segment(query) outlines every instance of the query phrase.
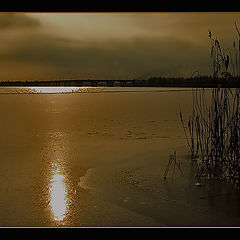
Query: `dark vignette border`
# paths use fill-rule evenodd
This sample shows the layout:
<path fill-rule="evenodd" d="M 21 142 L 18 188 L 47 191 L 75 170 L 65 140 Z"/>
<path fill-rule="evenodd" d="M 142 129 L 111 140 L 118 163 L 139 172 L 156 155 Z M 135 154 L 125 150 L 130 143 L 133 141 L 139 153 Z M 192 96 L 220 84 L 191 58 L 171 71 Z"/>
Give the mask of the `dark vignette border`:
<path fill-rule="evenodd" d="M 239 4 L 235 1 L 231 0 L 216 3 L 216 1 L 196 0 L 189 1 L 173 0 L 122 0 L 118 1 L 108 0 L 103 1 L 103 0 L 76 0 L 48 1 L 44 0 L 40 1 L 13 1 L 1 1 L 0 9 L 0 13 L 3 12 L 240 12 L 240 8 Z"/>

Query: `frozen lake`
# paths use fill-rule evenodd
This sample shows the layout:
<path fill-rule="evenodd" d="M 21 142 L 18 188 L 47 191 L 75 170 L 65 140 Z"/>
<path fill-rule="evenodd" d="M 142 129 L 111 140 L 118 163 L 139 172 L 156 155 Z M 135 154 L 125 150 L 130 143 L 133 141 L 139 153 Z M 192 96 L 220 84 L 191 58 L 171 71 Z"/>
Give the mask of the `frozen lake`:
<path fill-rule="evenodd" d="M 149 88 L 109 88 L 35 87 L 27 88 L 1 87 L 0 92 L 0 151 L 1 155 L 0 180 L 0 226 L 189 226 L 240 226 L 240 194 L 227 184 L 211 183 L 199 188 L 195 186 L 194 167 L 190 159 L 186 141 L 179 116 L 179 105 L 186 121 L 191 111 L 191 89 Z M 176 150 L 177 160 L 181 162 L 183 177 L 177 169 L 169 171 L 167 182 L 163 182 L 163 175 L 170 156 Z M 28 93 L 47 93 L 45 94 L 26 94 Z"/>

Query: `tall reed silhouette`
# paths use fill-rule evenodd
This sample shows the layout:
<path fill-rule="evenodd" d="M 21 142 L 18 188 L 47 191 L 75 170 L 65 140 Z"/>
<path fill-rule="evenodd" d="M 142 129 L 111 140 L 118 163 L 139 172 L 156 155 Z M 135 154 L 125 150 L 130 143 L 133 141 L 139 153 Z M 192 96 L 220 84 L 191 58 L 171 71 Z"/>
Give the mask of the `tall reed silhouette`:
<path fill-rule="evenodd" d="M 190 149 L 192 160 L 196 162 L 198 166 L 196 176 L 199 183 L 204 180 L 211 179 L 225 180 L 232 182 L 239 191 L 240 189 L 240 108 L 240 88 L 222 88 L 219 86 L 212 89 L 209 96 L 204 88 L 192 88 L 192 112 L 188 119 L 186 128 L 180 108 L 180 116 L 186 137 L 188 145 Z M 213 78 L 217 80 L 224 79 L 227 81 L 230 78 L 239 81 L 240 71 L 240 33 L 236 22 L 235 27 L 237 33 L 238 39 L 237 43 L 233 41 L 233 55 L 230 51 L 226 54 L 219 41 L 209 29 L 209 37 L 211 45 L 210 52 L 211 66 Z"/>

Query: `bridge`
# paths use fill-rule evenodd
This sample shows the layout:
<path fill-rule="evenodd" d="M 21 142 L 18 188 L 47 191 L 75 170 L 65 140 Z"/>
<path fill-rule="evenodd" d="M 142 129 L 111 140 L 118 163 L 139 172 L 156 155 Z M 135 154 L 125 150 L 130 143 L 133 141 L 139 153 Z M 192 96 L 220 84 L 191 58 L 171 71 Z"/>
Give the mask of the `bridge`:
<path fill-rule="evenodd" d="M 90 79 L 80 80 L 77 79 L 53 80 L 25 81 L 1 81 L 0 86 L 61 86 L 84 87 L 96 87 L 100 86 L 107 87 L 192 87 L 198 87 L 196 88 L 203 87 L 207 88 L 222 87 L 240 87 L 240 83 L 239 78 L 228 79 L 222 78 L 215 78 L 207 76 L 202 77 L 188 78 L 165 78 L 161 77 L 157 78 L 151 78 L 147 80 L 141 79 L 133 79 L 129 80 L 125 79 L 117 80 L 94 80 Z"/>
<path fill-rule="evenodd" d="M 139 84 L 137 80 L 93 80 L 87 79 L 89 80 L 59 80 L 39 81 L 16 81 L 0 82 L 0 86 L 67 86 L 82 87 L 86 86 L 95 87 L 101 86 L 112 87 L 117 86 L 115 87 L 138 86 Z"/>

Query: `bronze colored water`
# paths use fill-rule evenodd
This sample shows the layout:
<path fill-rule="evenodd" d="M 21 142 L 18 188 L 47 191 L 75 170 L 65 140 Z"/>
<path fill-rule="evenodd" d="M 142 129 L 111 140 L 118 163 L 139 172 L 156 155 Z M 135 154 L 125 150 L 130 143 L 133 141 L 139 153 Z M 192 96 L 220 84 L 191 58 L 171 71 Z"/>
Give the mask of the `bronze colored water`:
<path fill-rule="evenodd" d="M 239 202 L 240 194 L 230 184 L 212 182 L 204 184 L 200 187 L 196 186 L 195 166 L 191 161 L 179 115 L 179 103 L 182 111 L 183 118 L 191 113 L 191 91 L 179 90 L 140 91 L 134 89 L 127 92 L 106 92 L 59 94 L 0 94 L 0 148 L 1 158 L 0 179 L 1 183 L 0 194 L 0 226 L 24 226 L 78 227 L 87 226 L 230 226 L 239 226 L 240 214 Z M 163 180 L 164 173 L 169 160 L 169 155 L 176 151 L 176 160 L 183 172 L 183 177 L 177 169 L 169 168 L 167 181 Z"/>

